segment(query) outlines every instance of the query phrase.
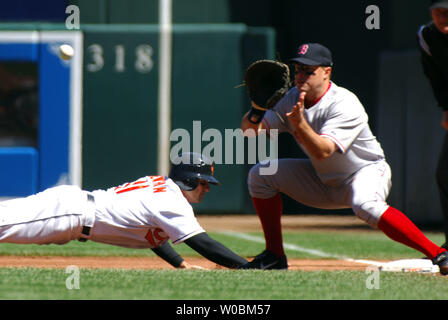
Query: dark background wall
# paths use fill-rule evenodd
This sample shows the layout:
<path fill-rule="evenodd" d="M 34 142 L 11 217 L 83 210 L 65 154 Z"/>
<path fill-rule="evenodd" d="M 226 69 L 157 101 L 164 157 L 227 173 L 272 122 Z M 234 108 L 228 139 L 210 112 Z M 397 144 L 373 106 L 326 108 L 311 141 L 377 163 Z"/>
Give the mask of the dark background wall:
<path fill-rule="evenodd" d="M 430 221 L 439 221 L 441 216 L 434 193 L 433 167 L 437 154 L 440 132 L 436 130 L 428 131 L 425 139 L 435 141 L 431 154 L 419 152 L 404 155 L 399 147 L 410 142 L 406 133 L 409 128 L 403 121 L 403 112 L 409 108 L 413 110 L 426 109 L 428 113 L 409 113 L 423 121 L 427 115 L 429 123 L 439 117 L 430 90 L 421 72 L 416 43 L 416 32 L 421 25 L 429 21 L 429 0 L 412 1 L 404 0 L 366 0 L 338 2 L 333 1 L 270 0 L 173 0 L 173 23 L 178 24 L 227 24 L 239 23 L 252 27 L 269 27 L 275 31 L 275 51 L 283 61 L 295 55 L 298 45 L 305 42 L 321 42 L 332 50 L 335 63 L 333 80 L 356 93 L 366 108 L 373 132 L 378 135 L 388 157 L 392 163 L 394 175 L 394 185 L 390 200 L 393 204 L 409 210 L 420 207 L 411 215 L 423 221 L 428 218 L 423 204 L 430 202 L 432 213 Z M 82 24 L 154 24 L 158 22 L 158 0 L 99 0 L 39 1 L 39 6 L 30 0 L 20 0 L 13 2 L 3 3 L 0 12 L 0 22 L 43 21 L 64 23 L 66 5 L 73 4 L 80 6 Z M 281 135 L 279 157 L 304 156 L 289 136 Z M 409 177 L 415 166 L 425 165 L 424 175 L 429 185 L 426 190 L 406 187 L 415 181 Z M 380 29 L 368 30 L 364 24 L 368 16 L 365 9 L 370 5 L 377 5 L 380 11 Z M 422 86 L 428 99 L 418 105 L 408 106 L 406 100 L 397 98 L 415 90 L 416 85 Z M 285 197 L 285 212 L 316 212 L 316 210 L 300 206 Z M 420 77 L 412 84 L 402 85 L 406 77 Z M 421 159 L 408 167 L 408 158 Z M 398 136 L 403 137 L 397 140 L 397 130 L 401 130 Z M 399 63 L 403 58 L 409 63 Z M 241 72 L 247 67 L 241 64 Z M 352 214 L 350 210 L 339 212 Z M 420 137 L 421 146 L 425 141 Z M 413 123 L 411 118 L 406 124 Z"/>

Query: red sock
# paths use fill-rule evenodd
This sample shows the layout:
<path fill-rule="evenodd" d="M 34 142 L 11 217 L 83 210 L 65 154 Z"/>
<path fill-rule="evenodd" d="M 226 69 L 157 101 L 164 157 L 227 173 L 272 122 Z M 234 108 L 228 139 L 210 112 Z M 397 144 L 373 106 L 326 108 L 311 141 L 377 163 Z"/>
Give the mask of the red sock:
<path fill-rule="evenodd" d="M 279 192 L 277 195 L 271 198 L 266 199 L 256 198 L 252 198 L 252 201 L 255 208 L 263 229 L 264 234 L 266 243 L 266 249 L 281 257 L 285 255 L 283 247 L 281 226 L 282 204 L 282 199 Z"/>
<path fill-rule="evenodd" d="M 434 259 L 437 255 L 446 250 L 431 242 L 402 212 L 392 207 L 389 207 L 379 220 L 378 224 L 378 228 L 386 234 L 389 238 L 419 251 L 431 259 Z"/>

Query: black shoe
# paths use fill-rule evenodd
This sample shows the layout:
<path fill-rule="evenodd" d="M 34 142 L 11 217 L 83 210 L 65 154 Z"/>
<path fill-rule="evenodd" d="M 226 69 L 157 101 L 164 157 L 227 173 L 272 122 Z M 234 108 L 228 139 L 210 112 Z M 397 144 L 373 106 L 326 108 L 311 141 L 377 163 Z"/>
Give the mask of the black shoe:
<path fill-rule="evenodd" d="M 239 269 L 253 269 L 272 270 L 276 269 L 277 270 L 283 270 L 288 269 L 287 259 L 286 256 L 280 257 L 269 251 L 265 250 L 260 254 L 255 257 L 252 261 L 245 264 L 239 267 Z"/>
<path fill-rule="evenodd" d="M 433 263 L 433 264 L 437 264 L 439 267 L 440 273 L 443 275 L 448 275 L 448 251 L 444 251 L 434 258 Z"/>

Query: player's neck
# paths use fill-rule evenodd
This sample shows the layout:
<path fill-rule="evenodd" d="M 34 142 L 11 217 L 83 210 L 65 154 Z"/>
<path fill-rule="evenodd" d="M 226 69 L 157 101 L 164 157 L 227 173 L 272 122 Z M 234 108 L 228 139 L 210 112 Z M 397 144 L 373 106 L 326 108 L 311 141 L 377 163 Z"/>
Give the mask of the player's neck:
<path fill-rule="evenodd" d="M 329 81 L 324 85 L 322 86 L 320 90 L 318 90 L 315 94 L 311 95 L 307 95 L 305 99 L 305 107 L 306 109 L 310 108 L 318 103 L 329 90 L 331 86 L 331 81 Z"/>

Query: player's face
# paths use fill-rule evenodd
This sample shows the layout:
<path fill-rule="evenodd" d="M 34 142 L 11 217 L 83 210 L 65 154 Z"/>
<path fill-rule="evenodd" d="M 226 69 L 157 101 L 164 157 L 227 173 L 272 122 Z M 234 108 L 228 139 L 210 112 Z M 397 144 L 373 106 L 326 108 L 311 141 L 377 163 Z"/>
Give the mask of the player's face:
<path fill-rule="evenodd" d="M 432 18 L 434 22 L 435 25 L 440 32 L 444 34 L 448 34 L 448 9 L 442 8 L 436 8 L 432 10 L 431 9 Z"/>
<path fill-rule="evenodd" d="M 207 181 L 203 180 L 199 180 L 198 186 L 194 190 L 188 191 L 183 191 L 184 195 L 188 201 L 188 202 L 193 203 L 200 203 L 202 200 L 205 194 L 210 191 L 209 183 Z"/>
<path fill-rule="evenodd" d="M 320 89 L 326 82 L 329 78 L 329 73 L 331 68 L 319 66 L 310 66 L 299 64 L 295 64 L 295 75 L 294 82 L 295 80 L 295 85 L 299 91 L 303 91 L 308 93 L 312 93 Z"/>

